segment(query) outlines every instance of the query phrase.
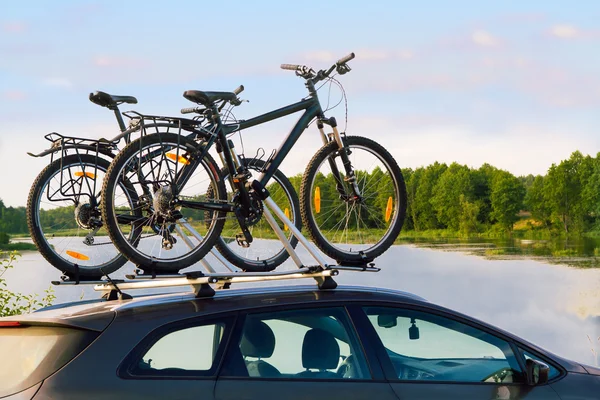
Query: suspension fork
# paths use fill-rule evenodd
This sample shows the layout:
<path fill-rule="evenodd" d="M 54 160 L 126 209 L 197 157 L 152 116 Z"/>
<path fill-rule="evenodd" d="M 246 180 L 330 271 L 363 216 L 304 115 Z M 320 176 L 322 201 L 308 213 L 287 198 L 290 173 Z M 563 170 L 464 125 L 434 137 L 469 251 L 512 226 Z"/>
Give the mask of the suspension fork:
<path fill-rule="evenodd" d="M 340 157 L 346 173 L 346 180 L 351 184 L 353 191 L 353 195 L 357 198 L 361 196 L 360 190 L 358 186 L 353 168 L 348 156 L 348 148 L 345 146 L 337 128 L 337 123 L 335 117 L 327 118 L 322 118 L 318 119 L 317 126 L 321 135 L 322 140 L 325 145 L 334 140 L 338 145 Z M 333 175 L 336 182 L 336 188 L 341 197 L 346 200 L 349 196 L 344 187 L 343 181 L 338 168 L 333 158 L 327 158 Z M 333 132 L 328 135 L 326 135 L 323 129 L 325 124 L 331 126 Z"/>

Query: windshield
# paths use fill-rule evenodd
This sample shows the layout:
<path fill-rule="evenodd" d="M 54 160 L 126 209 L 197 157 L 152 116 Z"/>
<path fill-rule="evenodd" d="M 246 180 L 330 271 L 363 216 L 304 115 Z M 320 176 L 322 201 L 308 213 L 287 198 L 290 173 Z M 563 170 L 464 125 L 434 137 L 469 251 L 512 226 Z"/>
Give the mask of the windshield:
<path fill-rule="evenodd" d="M 98 334 L 93 332 L 77 329 L 43 326 L 19 326 L 15 327 L 0 327 L 0 352 L 2 359 L 0 366 L 0 397 L 10 395 L 35 385 L 59 369 L 83 350 Z"/>

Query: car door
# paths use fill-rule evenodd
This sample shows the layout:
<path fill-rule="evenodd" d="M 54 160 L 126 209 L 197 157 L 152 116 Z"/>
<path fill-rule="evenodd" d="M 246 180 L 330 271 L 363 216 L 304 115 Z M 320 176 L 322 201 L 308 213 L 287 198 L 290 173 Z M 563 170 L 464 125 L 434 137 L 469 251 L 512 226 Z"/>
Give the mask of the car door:
<path fill-rule="evenodd" d="M 320 307 L 281 309 L 281 307 L 254 312 L 242 313 L 227 350 L 225 361 L 216 385 L 215 398 L 221 400 L 266 399 L 328 399 L 375 398 L 379 400 L 398 400 L 384 376 L 376 358 L 368 353 L 355 332 L 345 308 L 341 307 Z"/>
<path fill-rule="evenodd" d="M 225 345 L 232 330 L 235 320 L 233 316 L 213 317 L 188 319 L 164 325 L 156 329 L 141 341 L 124 360 L 118 370 L 119 380 L 103 391 L 111 395 L 101 398 L 154 399 L 212 399 L 218 369 L 224 353 Z"/>
<path fill-rule="evenodd" d="M 516 347 L 495 334 L 442 312 L 383 304 L 352 308 L 355 323 L 367 326 L 366 332 L 369 337 L 362 340 L 369 340 L 378 347 L 377 353 L 381 359 L 382 368 L 392 387 L 400 400 L 426 399 L 496 400 L 503 399 L 538 399 L 551 400 L 559 398 L 549 385 L 527 386 L 522 359 Z"/>

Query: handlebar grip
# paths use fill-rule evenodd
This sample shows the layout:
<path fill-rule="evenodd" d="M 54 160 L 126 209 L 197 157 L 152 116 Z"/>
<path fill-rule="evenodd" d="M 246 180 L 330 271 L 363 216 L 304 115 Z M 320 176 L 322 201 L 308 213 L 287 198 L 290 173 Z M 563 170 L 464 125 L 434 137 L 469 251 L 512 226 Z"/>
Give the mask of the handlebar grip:
<path fill-rule="evenodd" d="M 194 113 L 198 112 L 199 108 L 200 107 L 191 107 L 189 108 L 182 108 L 181 111 L 182 114 L 187 114 Z"/>
<path fill-rule="evenodd" d="M 281 64 L 280 68 L 286 70 L 290 70 L 297 71 L 300 67 L 300 65 L 288 64 Z"/>
<path fill-rule="evenodd" d="M 241 85 L 240 86 L 233 91 L 233 92 L 235 95 L 239 95 L 244 89 L 244 87 L 245 86 Z"/>
<path fill-rule="evenodd" d="M 340 59 L 335 63 L 338 65 L 344 64 L 346 63 L 354 58 L 355 58 L 355 54 L 353 52 Z"/>

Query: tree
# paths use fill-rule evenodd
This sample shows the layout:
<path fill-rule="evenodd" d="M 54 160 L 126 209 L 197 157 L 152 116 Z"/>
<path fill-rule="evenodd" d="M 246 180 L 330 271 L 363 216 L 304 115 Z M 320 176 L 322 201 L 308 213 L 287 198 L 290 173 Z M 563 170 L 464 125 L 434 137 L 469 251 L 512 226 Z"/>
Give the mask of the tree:
<path fill-rule="evenodd" d="M 434 193 L 434 189 L 440 177 L 448 168 L 446 164 L 441 164 L 437 162 L 426 167 L 420 177 L 412 210 L 414 224 L 416 230 L 436 229 L 444 226 L 439 221 L 435 210 L 430 201 Z"/>
<path fill-rule="evenodd" d="M 420 225 L 419 227 L 420 220 L 418 220 L 417 213 L 418 208 L 415 206 L 417 199 L 417 191 L 419 186 L 420 180 L 424 172 L 424 168 L 420 167 L 415 170 L 408 179 L 405 175 L 407 190 L 407 199 L 408 203 L 407 212 L 407 222 L 410 221 L 407 225 L 408 229 L 420 230 Z"/>
<path fill-rule="evenodd" d="M 552 209 L 551 208 L 547 200 L 546 202 L 544 185 L 545 179 L 542 175 L 538 175 L 534 179 L 526 194 L 524 201 L 525 208 L 531 212 L 531 216 L 542 223 L 547 229 L 551 228 Z"/>
<path fill-rule="evenodd" d="M 410 230 L 415 229 L 412 216 L 412 204 L 414 200 L 414 191 L 412 198 L 410 194 L 408 193 L 410 184 L 413 179 L 414 174 L 415 176 L 415 171 L 409 168 L 403 168 L 402 173 L 407 189 L 407 201 L 406 218 L 403 227 L 404 230 Z M 418 183 L 418 180 L 413 182 Z"/>
<path fill-rule="evenodd" d="M 478 215 L 480 210 L 478 205 L 467 200 L 464 194 L 460 194 L 459 198 L 461 209 L 461 213 L 459 219 L 459 229 L 462 234 L 467 235 L 478 231 Z"/>
<path fill-rule="evenodd" d="M 495 174 L 492 184 L 490 197 L 492 209 L 491 215 L 506 231 L 511 232 L 514 224 L 518 219 L 518 212 L 521 210 L 525 193 L 525 188 L 520 180 L 507 171 L 498 170 Z"/>
<path fill-rule="evenodd" d="M 572 153 L 568 160 L 564 160 L 558 165 L 553 164 L 550 168 L 545 180 L 544 191 L 544 196 L 552 211 L 552 218 L 560 223 L 566 233 L 573 229 L 580 231 L 584 230 L 584 223 L 586 215 L 589 211 L 582 200 L 582 189 L 593 173 L 593 160 L 588 156 L 585 157 L 578 151 Z"/>
<path fill-rule="evenodd" d="M 14 252 L 8 253 L 0 251 L 0 317 L 29 313 L 34 311 L 39 308 L 51 305 L 55 301 L 55 296 L 52 287 L 46 290 L 44 297 L 40 300 L 36 294 L 25 295 L 8 290 L 6 281 L 2 276 L 8 269 L 12 269 L 16 260 L 20 257 L 20 253 Z"/>
<path fill-rule="evenodd" d="M 477 218 L 480 223 L 485 224 L 493 223 L 491 215 L 492 207 L 490 198 L 492 181 L 497 170 L 497 168 L 485 163 L 477 170 L 471 171 L 471 175 L 473 184 L 473 197 L 475 202 L 478 206 L 479 210 Z"/>
<path fill-rule="evenodd" d="M 443 172 L 433 190 L 433 196 L 431 199 L 431 203 L 436 212 L 438 220 L 447 227 L 455 231 L 459 229 L 460 221 L 460 215 L 462 214 L 461 193 L 467 202 L 472 202 L 473 198 L 473 187 L 470 174 L 470 169 L 466 166 L 453 163 Z"/>

